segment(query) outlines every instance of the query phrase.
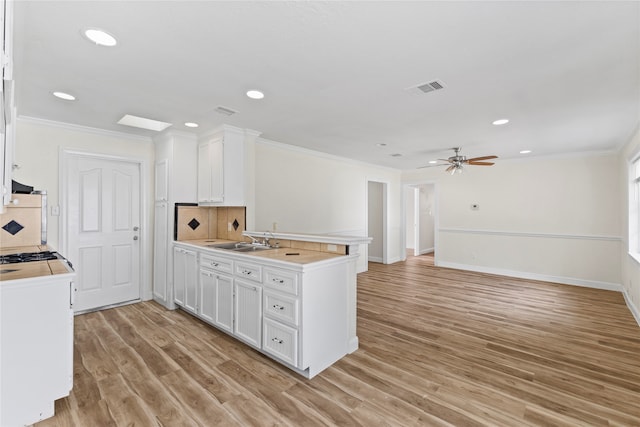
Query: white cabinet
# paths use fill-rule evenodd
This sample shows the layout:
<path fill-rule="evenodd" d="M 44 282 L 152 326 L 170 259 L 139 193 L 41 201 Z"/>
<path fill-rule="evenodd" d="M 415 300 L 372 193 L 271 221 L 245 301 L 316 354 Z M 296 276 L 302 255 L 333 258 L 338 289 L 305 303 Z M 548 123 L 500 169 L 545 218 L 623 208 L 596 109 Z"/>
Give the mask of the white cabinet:
<path fill-rule="evenodd" d="M 214 139 L 198 145 L 198 201 L 200 204 L 207 203 L 224 203 L 224 144 L 223 139 Z"/>
<path fill-rule="evenodd" d="M 198 248 L 187 244 L 176 244 L 174 266 L 175 302 L 187 311 L 244 342 L 308 378 L 313 377 L 348 353 L 349 345 L 348 275 L 350 259 L 334 259 L 320 266 L 314 265 L 309 266 L 266 259 L 253 256 Z M 193 288 L 197 278 L 198 288 Z"/>
<path fill-rule="evenodd" d="M 173 274 L 174 290 L 174 302 L 184 308 L 184 309 L 193 313 L 197 313 L 197 272 L 198 270 L 196 252 L 176 246 L 174 250 L 173 264 L 174 264 Z"/>
<path fill-rule="evenodd" d="M 261 348 L 262 316 L 262 287 L 252 282 L 236 279 L 234 284 L 235 290 L 235 310 L 234 333 L 236 337 L 257 348 Z"/>
<path fill-rule="evenodd" d="M 197 183 L 197 176 L 195 168 L 197 161 L 197 139 L 195 135 L 174 131 L 168 131 L 154 137 L 156 163 L 154 170 L 155 177 L 154 194 L 155 207 L 154 228 L 153 292 L 153 299 L 169 309 L 175 309 L 173 290 L 173 263 L 172 246 L 174 230 L 174 207 L 176 202 L 189 203 L 195 203 L 197 199 L 196 189 Z"/>
<path fill-rule="evenodd" d="M 1 98 L 0 105 L 0 212 L 4 212 L 4 207 L 10 203 L 12 179 L 12 169 L 14 156 L 15 124 L 16 108 L 15 110 L 13 71 L 13 5 L 14 1 L 2 0 L 0 15 L 0 46 L 2 50 L 0 54 L 0 61 L 2 65 L 2 78 L 0 86 Z"/>
<path fill-rule="evenodd" d="M 209 136 L 202 139 L 198 145 L 198 204 L 205 206 L 247 206 L 247 191 L 246 187 L 247 179 L 247 144 L 244 130 L 225 125 L 222 129 Z"/>
<path fill-rule="evenodd" d="M 199 314 L 201 318 L 227 332 L 233 333 L 233 314 L 234 306 L 233 302 L 234 294 L 234 286 L 232 277 L 203 267 L 201 262 L 200 275 L 200 301 Z"/>
<path fill-rule="evenodd" d="M 0 426 L 19 426 L 30 425 L 54 415 L 54 401 L 68 395 L 73 385 L 73 312 L 71 305 L 73 286 L 73 274 L 61 274 L 34 278 L 2 281 L 0 288 L 0 373 L 0 388 L 2 396 L 0 400 Z"/>

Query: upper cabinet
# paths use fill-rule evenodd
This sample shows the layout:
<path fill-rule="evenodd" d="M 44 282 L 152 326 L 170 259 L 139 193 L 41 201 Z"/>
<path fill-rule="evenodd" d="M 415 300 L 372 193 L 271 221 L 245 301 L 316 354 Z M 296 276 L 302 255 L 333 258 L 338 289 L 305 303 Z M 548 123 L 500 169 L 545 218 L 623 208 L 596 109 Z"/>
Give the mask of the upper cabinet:
<path fill-rule="evenodd" d="M 212 134 L 200 139 L 198 150 L 198 204 L 204 206 L 247 206 L 247 185 L 249 181 L 248 152 L 248 144 L 258 136 L 256 132 L 225 125 L 220 129 Z"/>
<path fill-rule="evenodd" d="M 15 125 L 14 120 L 16 112 L 13 92 L 13 1 L 9 0 L 1 0 L 0 18 L 3 20 L 0 26 L 0 46 L 2 49 L 0 60 L 2 67 L 2 80 L 0 86 L 0 90 L 2 97 L 0 105 L 0 190 L 2 201 L 0 204 L 0 212 L 4 211 L 4 206 L 9 204 L 11 196 L 11 186 L 13 158 L 14 156 L 13 152 L 15 136 Z"/>

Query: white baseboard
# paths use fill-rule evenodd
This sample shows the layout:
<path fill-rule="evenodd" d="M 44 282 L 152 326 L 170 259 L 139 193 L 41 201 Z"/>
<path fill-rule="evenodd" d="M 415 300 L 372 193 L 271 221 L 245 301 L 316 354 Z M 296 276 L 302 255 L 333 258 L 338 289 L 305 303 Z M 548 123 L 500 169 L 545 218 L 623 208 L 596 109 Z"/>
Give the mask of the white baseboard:
<path fill-rule="evenodd" d="M 636 306 L 633 303 L 626 290 L 626 289 L 622 291 L 627 306 L 631 312 L 636 321 L 636 322 L 640 327 L 640 312 Z"/>
<path fill-rule="evenodd" d="M 442 267 L 486 273 L 535 280 L 585 287 L 623 292 L 623 288 L 621 284 L 615 283 L 595 281 L 588 280 L 570 277 L 547 275 L 527 272 L 499 269 L 481 266 L 461 264 L 448 262 L 438 262 L 436 266 Z"/>
<path fill-rule="evenodd" d="M 373 262 L 382 263 L 383 261 L 384 260 L 380 257 L 369 256 L 368 259 L 369 262 Z"/>
<path fill-rule="evenodd" d="M 422 255 L 430 253 L 433 253 L 435 250 L 436 249 L 432 247 L 430 248 L 424 249 L 419 252 L 421 256 Z"/>

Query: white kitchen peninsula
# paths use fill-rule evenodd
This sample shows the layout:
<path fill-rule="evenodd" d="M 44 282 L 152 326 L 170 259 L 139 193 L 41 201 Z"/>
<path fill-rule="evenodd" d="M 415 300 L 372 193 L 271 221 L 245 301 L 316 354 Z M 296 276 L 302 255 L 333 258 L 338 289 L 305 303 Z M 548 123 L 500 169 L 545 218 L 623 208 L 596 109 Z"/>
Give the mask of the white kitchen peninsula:
<path fill-rule="evenodd" d="M 174 242 L 175 253 L 194 252 L 197 258 L 198 280 L 194 303 L 188 304 L 178 298 L 174 301 L 185 310 L 237 338 L 306 377 L 311 378 L 347 354 L 356 350 L 358 346 L 355 323 L 356 315 L 356 266 L 358 245 L 371 241 L 366 237 L 322 236 L 287 233 L 268 233 L 271 245 L 279 247 L 261 251 L 237 252 L 211 247 L 212 240 L 191 240 Z M 243 235 L 261 239 L 265 237 L 261 232 L 245 232 Z M 181 277 L 174 277 L 174 286 L 181 286 L 180 282 L 185 275 L 181 271 Z"/>

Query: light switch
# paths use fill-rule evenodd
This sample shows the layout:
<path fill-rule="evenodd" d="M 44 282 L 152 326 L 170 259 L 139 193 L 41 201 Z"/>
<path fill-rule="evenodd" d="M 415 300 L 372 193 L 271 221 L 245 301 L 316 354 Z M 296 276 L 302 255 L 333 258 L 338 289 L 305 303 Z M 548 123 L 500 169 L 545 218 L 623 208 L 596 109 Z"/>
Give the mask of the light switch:
<path fill-rule="evenodd" d="M 475 203 L 471 204 L 471 210 L 475 210 L 475 211 L 479 210 L 479 204 Z"/>

